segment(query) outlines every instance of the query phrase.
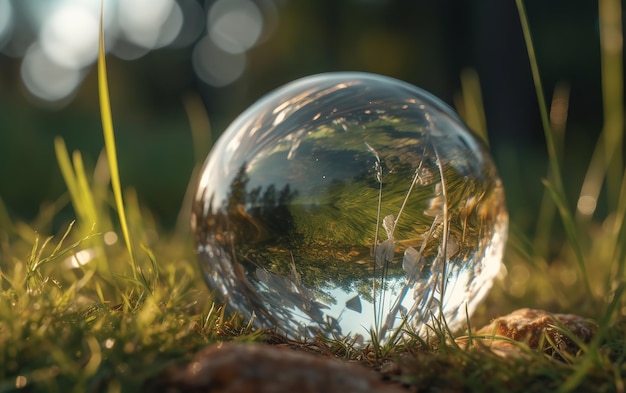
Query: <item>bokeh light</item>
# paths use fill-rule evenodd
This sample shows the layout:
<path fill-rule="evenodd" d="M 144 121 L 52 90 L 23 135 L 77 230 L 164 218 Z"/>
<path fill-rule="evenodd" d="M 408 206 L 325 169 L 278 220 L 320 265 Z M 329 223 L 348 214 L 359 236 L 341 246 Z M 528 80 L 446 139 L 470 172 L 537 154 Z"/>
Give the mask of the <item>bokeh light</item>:
<path fill-rule="evenodd" d="M 163 47 L 168 45 L 172 43 L 176 38 L 181 30 L 183 24 L 184 18 L 181 7 L 176 3 L 174 3 L 170 11 L 168 16 L 163 23 L 160 30 L 159 34 L 157 38 L 156 47 Z"/>
<path fill-rule="evenodd" d="M 118 17 L 120 28 L 125 39 L 131 43 L 143 48 L 152 49 L 157 48 L 162 28 L 169 17 L 175 4 L 173 0 L 126 0 L 118 2 Z"/>
<path fill-rule="evenodd" d="M 182 48 L 190 45 L 198 39 L 204 30 L 205 26 L 205 16 L 204 11 L 199 3 L 195 0 L 179 0 L 177 4 L 180 8 L 183 20 L 179 33 L 174 40 L 169 46 L 173 48 Z"/>
<path fill-rule="evenodd" d="M 47 101 L 57 101 L 65 99 L 73 93 L 77 88 L 82 80 L 81 71 L 74 68 L 67 68 L 57 63 L 47 55 L 39 43 L 33 43 L 24 56 L 21 67 L 21 77 L 26 87 L 31 94 L 40 99 Z"/>
<path fill-rule="evenodd" d="M 242 53 L 254 46 L 261 34 L 263 27 L 263 19 L 259 9 L 253 2 L 246 0 L 219 0 L 210 7 L 208 18 L 209 34 L 213 42 L 221 49 L 229 53 L 235 54 Z"/>
<path fill-rule="evenodd" d="M 222 87 L 234 82 L 243 74 L 246 63 L 246 56 L 242 53 L 229 53 L 222 50 L 213 43 L 209 36 L 205 36 L 195 45 L 192 57 L 193 66 L 196 73 L 202 81 L 210 85 L 217 87 Z"/>
<path fill-rule="evenodd" d="M 192 66 L 201 81 L 213 87 L 221 87 L 236 82 L 244 73 L 247 61 L 245 53 L 268 36 L 277 24 L 277 12 L 273 0 L 258 1 L 248 0 L 217 0 L 204 3 L 197 0 L 105 0 L 104 8 L 105 45 L 108 53 L 124 60 L 134 60 L 160 48 L 190 49 Z M 21 74 L 26 91 L 39 100 L 69 102 L 79 86 L 88 67 L 92 66 L 97 59 L 101 5 L 101 0 L 52 0 L 44 2 L 36 0 L 0 0 L 0 50 L 5 56 L 22 57 Z"/>
<path fill-rule="evenodd" d="M 80 4 L 76 3 L 57 9 L 44 23 L 41 29 L 39 40 L 42 48 L 47 56 L 58 65 L 73 69 L 79 69 L 94 62 L 98 54 L 99 20 L 97 14 Z"/>

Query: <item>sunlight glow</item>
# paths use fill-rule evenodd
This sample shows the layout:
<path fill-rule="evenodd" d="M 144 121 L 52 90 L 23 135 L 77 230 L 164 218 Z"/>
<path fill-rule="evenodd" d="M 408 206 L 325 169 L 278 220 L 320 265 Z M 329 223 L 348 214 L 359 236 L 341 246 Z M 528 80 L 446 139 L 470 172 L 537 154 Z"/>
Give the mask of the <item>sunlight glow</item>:
<path fill-rule="evenodd" d="M 66 259 L 65 263 L 69 267 L 74 268 L 78 268 L 85 265 L 91 261 L 96 255 L 96 251 L 92 247 L 88 249 L 80 250 L 70 257 Z"/>

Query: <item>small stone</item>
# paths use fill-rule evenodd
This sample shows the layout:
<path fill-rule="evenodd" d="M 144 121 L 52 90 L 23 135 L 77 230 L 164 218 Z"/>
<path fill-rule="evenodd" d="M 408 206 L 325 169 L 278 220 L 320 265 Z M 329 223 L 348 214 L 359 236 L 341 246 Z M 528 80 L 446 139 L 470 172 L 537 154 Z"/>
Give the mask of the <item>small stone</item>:
<path fill-rule="evenodd" d="M 382 381 L 382 376 L 375 371 L 357 364 L 285 348 L 262 344 L 222 343 L 200 350 L 187 365 L 173 366 L 165 370 L 155 383 L 159 391 L 170 392 L 201 392 L 237 393 L 250 392 L 269 393 L 296 392 L 300 393 L 317 392 L 339 393 L 352 392 L 370 392 L 397 393 L 406 391 L 399 387 Z"/>
<path fill-rule="evenodd" d="M 506 315 L 495 319 L 489 324 L 483 327 L 472 334 L 474 345 L 478 347 L 487 347 L 497 354 L 504 357 L 524 355 L 522 347 L 502 338 L 506 338 L 526 344 L 530 349 L 545 351 L 549 353 L 562 352 L 574 355 L 579 349 L 575 342 L 565 333 L 563 327 L 571 332 L 571 335 L 576 337 L 585 343 L 589 342 L 597 332 L 598 326 L 594 321 L 572 314 L 555 314 L 542 310 L 523 308 Z M 461 337 L 455 341 L 462 347 L 469 347 L 469 337 Z"/>

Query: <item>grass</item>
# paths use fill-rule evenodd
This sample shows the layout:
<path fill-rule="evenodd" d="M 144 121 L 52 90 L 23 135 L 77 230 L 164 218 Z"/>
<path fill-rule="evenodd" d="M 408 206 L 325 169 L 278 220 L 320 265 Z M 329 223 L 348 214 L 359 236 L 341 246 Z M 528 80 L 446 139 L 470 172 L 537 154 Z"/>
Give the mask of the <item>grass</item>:
<path fill-rule="evenodd" d="M 62 139 L 54 141 L 57 160 L 67 187 L 67 194 L 43 207 L 39 217 L 29 224 L 11 219 L 0 199 L 0 392 L 26 388 L 32 391 L 128 391 L 140 389 L 169 365 L 187 360 L 200 348 L 224 340 L 282 343 L 300 349 L 362 363 L 374 369 L 393 359 L 401 370 L 388 378 L 422 391 L 624 391 L 626 372 L 626 304 L 623 296 L 626 255 L 626 180 L 621 149 L 624 127 L 621 50 L 614 45 L 616 34 L 621 37 L 620 0 L 599 0 L 605 123 L 579 194 L 576 198 L 566 194 L 562 182 L 563 134 L 555 113 L 555 99 L 568 100 L 563 89 L 555 91 L 551 115 L 544 95 L 523 3 L 518 0 L 550 158 L 538 235 L 532 241 L 513 227 L 506 259 L 508 275 L 498 281 L 488 300 L 472 321 L 472 326 L 520 306 L 541 307 L 557 312 L 572 312 L 596 319 L 600 329 L 591 343 L 580 343 L 577 353 L 563 353 L 552 341 L 544 340 L 540 350 L 522 348 L 526 357 L 503 359 L 485 350 L 463 350 L 453 342 L 443 320 L 433 327 L 434 339 L 427 341 L 411 336 L 392 345 L 376 343 L 361 349 L 348 339 L 320 339 L 310 344 L 289 342 L 268 331 L 255 330 L 248 322 L 214 304 L 199 275 L 187 226 L 179 225 L 173 233 L 163 233 L 139 203 L 132 188 L 122 189 L 118 169 L 102 39 L 98 67 L 105 151 L 94 168 L 85 168 L 80 152 L 69 153 Z M 469 122 L 485 131 L 475 73 L 463 75 L 464 92 L 461 100 Z M 55 236 L 43 235 L 64 205 L 72 204 L 77 219 Z M 573 199 L 597 201 L 605 196 L 609 207 L 606 217 L 569 207 Z M 566 235 L 556 254 L 549 257 L 545 239 L 561 229 Z M 194 125 L 206 124 L 191 99 L 186 104 Z M 469 328 L 470 343 L 479 346 Z M 188 207 L 181 215 L 184 224 Z"/>

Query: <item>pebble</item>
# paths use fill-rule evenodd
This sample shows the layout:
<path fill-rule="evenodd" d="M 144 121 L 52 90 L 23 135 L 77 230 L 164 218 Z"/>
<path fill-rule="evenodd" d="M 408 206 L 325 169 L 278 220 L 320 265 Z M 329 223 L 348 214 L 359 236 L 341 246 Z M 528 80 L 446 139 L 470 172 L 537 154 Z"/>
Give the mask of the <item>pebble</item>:
<path fill-rule="evenodd" d="M 489 324 L 479 329 L 471 335 L 475 348 L 488 348 L 493 352 L 504 357 L 515 357 L 524 356 L 524 347 L 514 342 L 522 343 L 532 350 L 543 350 L 551 353 L 562 352 L 574 355 L 579 349 L 575 342 L 559 327 L 559 323 L 568 330 L 575 337 L 584 343 L 589 343 L 597 331 L 598 326 L 594 321 L 574 314 L 557 314 L 537 309 L 523 308 L 495 319 Z M 456 339 L 457 344 L 464 348 L 469 347 L 469 340 L 466 336 Z"/>
<path fill-rule="evenodd" d="M 224 342 L 204 349 L 195 354 L 192 360 L 187 365 L 168 367 L 155 384 L 160 391 L 169 393 L 182 392 L 241 393 L 247 392 L 270 393 L 296 392 L 301 393 L 324 392 L 330 393 L 365 392 L 398 393 L 407 391 L 396 385 L 384 382 L 381 374 L 364 366 L 337 359 L 270 345 L 257 343 L 234 343 Z"/>

